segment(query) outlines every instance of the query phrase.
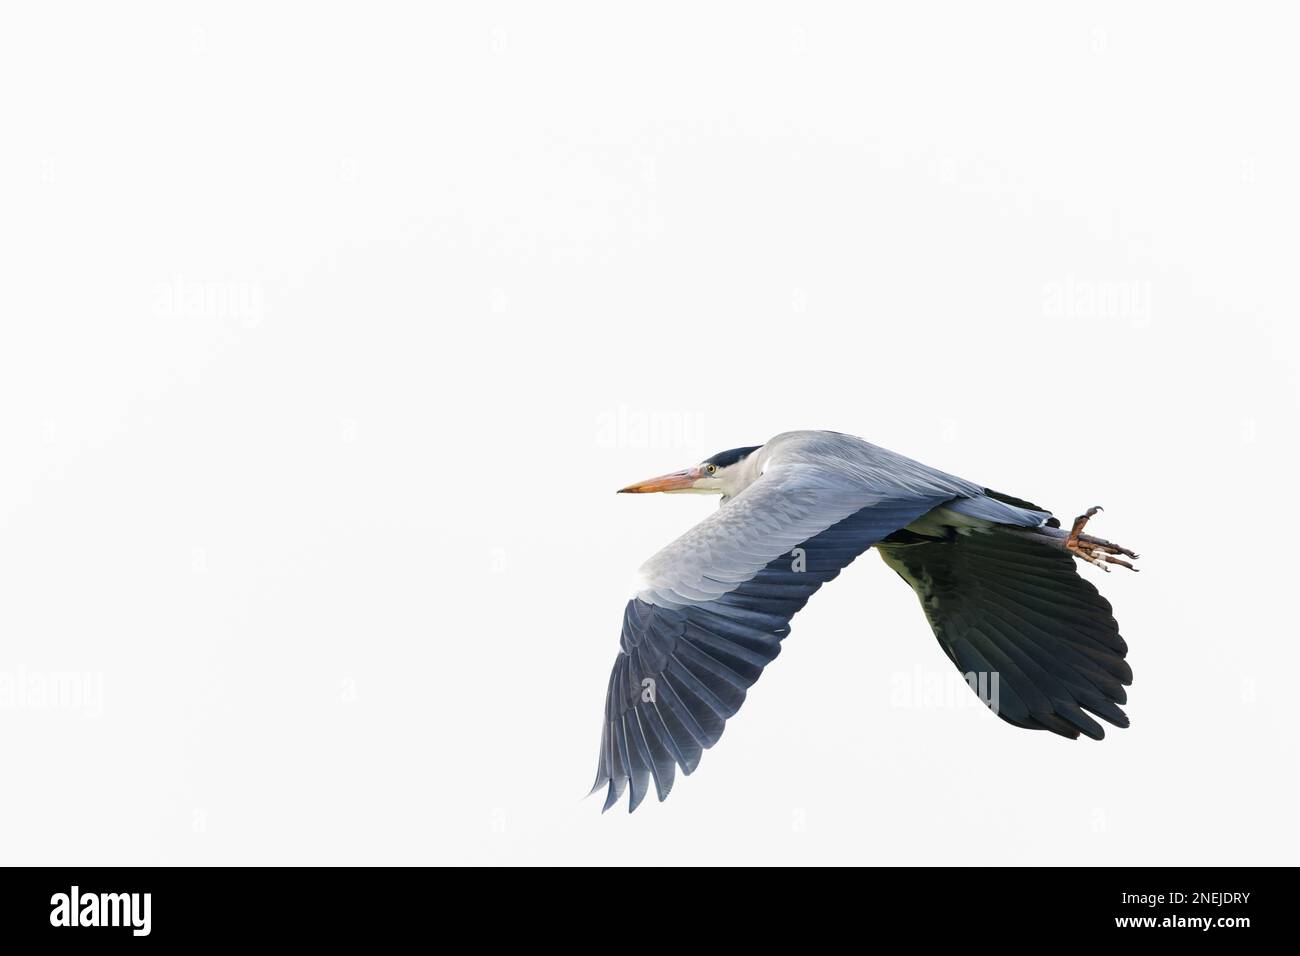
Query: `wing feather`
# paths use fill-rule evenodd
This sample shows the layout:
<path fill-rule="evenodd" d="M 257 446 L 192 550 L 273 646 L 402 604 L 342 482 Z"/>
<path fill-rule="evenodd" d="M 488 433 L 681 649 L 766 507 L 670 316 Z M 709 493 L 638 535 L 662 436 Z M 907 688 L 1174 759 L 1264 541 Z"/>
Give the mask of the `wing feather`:
<path fill-rule="evenodd" d="M 1090 714 L 1122 728 L 1130 723 L 1121 708 L 1133 673 L 1124 658 L 1127 648 L 1112 614 L 1111 605 L 1076 571 L 1073 558 L 1046 540 L 1039 540 L 1019 530 L 993 527 L 980 532 L 953 535 L 943 539 L 917 539 L 901 535 L 878 546 L 883 559 L 916 591 L 935 634 L 948 656 L 964 671 L 998 676 L 996 700 L 984 699 L 1004 720 L 1020 727 L 1049 730 L 1068 737 L 1104 738 L 1104 729 Z"/>

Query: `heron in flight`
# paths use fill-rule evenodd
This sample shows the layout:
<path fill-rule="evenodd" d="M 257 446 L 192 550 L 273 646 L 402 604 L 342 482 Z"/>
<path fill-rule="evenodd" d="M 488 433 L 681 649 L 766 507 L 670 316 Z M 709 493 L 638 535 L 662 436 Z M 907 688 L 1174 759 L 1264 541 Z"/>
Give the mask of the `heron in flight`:
<path fill-rule="evenodd" d="M 721 508 L 649 559 L 641 568 L 637 591 L 624 611 L 619 652 L 609 679 L 595 791 L 607 785 L 606 811 L 630 788 L 629 811 L 637 809 L 653 783 L 660 802 L 669 795 L 677 768 L 690 775 L 780 648 L 793 617 L 816 591 L 872 546 L 913 590 L 944 651 L 975 689 L 991 677 L 998 692 L 984 701 L 1005 721 L 1019 727 L 1102 740 L 1105 732 L 1094 716 L 1121 728 L 1130 722 L 1121 709 L 1132 674 L 1110 604 L 1076 572 L 1075 558 L 1109 571 L 1112 565 L 1133 569 L 1134 551 L 1082 532 L 1098 508 L 1089 508 L 1066 532 L 1051 514 L 1033 504 L 951 475 L 852 436 L 826 431 L 795 431 L 778 435 L 763 445 L 722 451 L 696 466 L 622 488 L 620 493 L 701 493 L 721 495 Z"/>

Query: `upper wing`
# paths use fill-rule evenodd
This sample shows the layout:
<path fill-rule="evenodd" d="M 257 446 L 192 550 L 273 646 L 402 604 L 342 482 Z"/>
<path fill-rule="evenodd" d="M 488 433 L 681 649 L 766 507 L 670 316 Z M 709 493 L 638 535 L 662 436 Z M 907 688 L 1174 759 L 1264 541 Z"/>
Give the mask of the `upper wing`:
<path fill-rule="evenodd" d="M 868 547 L 960 492 L 939 482 L 905 487 L 838 473 L 832 468 L 804 461 L 772 465 L 758 481 L 652 558 L 642 567 L 643 587 L 625 609 L 620 646 L 608 687 L 598 769 L 593 791 L 608 783 L 607 810 L 630 784 L 629 810 L 638 807 L 652 778 L 660 801 L 670 792 L 677 766 L 689 775 L 698 764 L 703 750 L 713 745 L 766 664 L 776 657 L 793 616 L 822 584 L 830 580 Z"/>
<path fill-rule="evenodd" d="M 1049 730 L 1073 738 L 1082 733 L 1100 740 L 1105 731 L 1085 710 L 1119 727 L 1128 727 L 1128 719 L 1118 705 L 1126 702 L 1124 686 L 1131 683 L 1132 671 L 1124 659 L 1127 649 L 1107 601 L 1091 583 L 1081 578 L 1069 553 L 1017 530 L 998 528 L 979 533 L 951 535 L 948 539 L 928 540 L 904 532 L 879 545 L 880 556 L 915 590 L 934 632 L 948 657 L 981 689 L 980 698 L 1004 720 L 1021 727 Z"/>

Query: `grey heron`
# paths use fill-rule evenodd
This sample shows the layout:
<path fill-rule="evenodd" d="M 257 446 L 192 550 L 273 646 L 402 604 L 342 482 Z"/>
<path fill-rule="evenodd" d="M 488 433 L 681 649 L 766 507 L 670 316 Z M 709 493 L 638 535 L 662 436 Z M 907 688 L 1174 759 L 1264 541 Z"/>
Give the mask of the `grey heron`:
<path fill-rule="evenodd" d="M 1131 550 L 1082 532 L 1098 508 L 1087 509 L 1066 532 L 1047 510 L 847 435 L 828 431 L 797 431 L 779 434 L 763 445 L 726 450 L 695 466 L 623 488 L 620 493 L 704 493 L 721 495 L 721 507 L 643 564 L 635 594 L 625 607 L 619 651 L 609 681 L 594 792 L 606 785 L 606 811 L 630 788 L 629 811 L 637 809 L 652 783 L 661 802 L 672 788 L 676 771 L 693 772 L 789 633 L 791 620 L 817 590 L 871 546 L 914 591 L 944 652 L 967 678 L 994 675 L 1000 684 L 996 702 L 984 700 L 1008 724 L 1069 736 L 1105 737 L 1096 717 L 1118 727 L 1129 726 L 1122 705 L 1133 676 L 1110 604 L 1075 570 L 1075 557 L 1109 571 L 1113 564 L 1133 569 Z"/>

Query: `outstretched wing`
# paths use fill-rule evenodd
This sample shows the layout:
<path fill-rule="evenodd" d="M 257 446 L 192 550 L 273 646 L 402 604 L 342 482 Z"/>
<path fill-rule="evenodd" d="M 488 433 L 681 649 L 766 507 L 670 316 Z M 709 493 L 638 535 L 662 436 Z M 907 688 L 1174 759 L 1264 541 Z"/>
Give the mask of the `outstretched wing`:
<path fill-rule="evenodd" d="M 630 787 L 629 810 L 634 810 L 645 797 L 652 779 L 660 801 L 669 795 L 678 766 L 689 775 L 698 765 L 703 750 L 713 746 L 766 665 L 777 656 L 791 619 L 816 591 L 870 546 L 940 504 L 966 491 L 943 476 L 894 484 L 863 481 L 860 476 L 838 474 L 831 467 L 798 462 L 771 466 L 760 479 L 646 563 L 642 568 L 643 586 L 625 610 L 619 653 L 610 676 L 598 769 L 593 791 L 607 784 L 606 810 Z"/>
<path fill-rule="evenodd" d="M 971 685 L 989 689 L 979 695 L 1003 720 L 1024 728 L 1045 729 L 1074 739 L 1083 733 L 1097 740 L 1105 736 L 1103 729 L 1085 710 L 1121 728 L 1130 724 L 1121 708 L 1133 673 L 1124 659 L 1127 649 L 1107 600 L 1078 573 L 1071 555 L 1048 542 L 1017 530 L 995 528 L 931 541 L 902 531 L 877 547 L 882 557 L 914 590 L 946 655 L 967 675 L 979 675 Z"/>

